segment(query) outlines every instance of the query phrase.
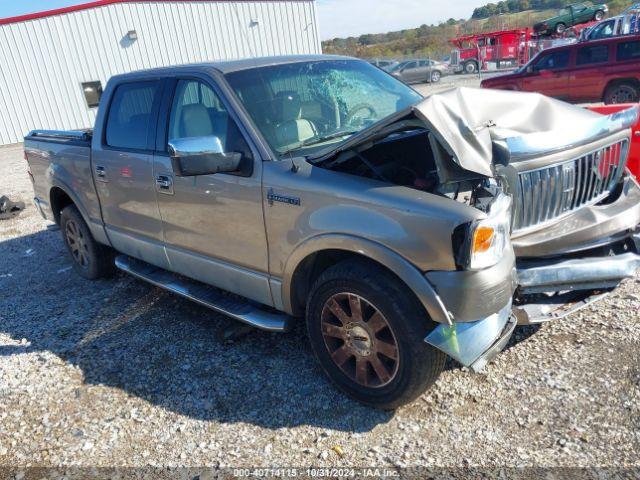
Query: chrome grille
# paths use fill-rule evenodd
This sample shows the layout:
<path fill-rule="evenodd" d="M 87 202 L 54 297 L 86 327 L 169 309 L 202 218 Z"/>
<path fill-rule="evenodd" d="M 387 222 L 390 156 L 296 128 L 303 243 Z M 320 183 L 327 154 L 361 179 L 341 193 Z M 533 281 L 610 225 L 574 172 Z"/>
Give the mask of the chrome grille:
<path fill-rule="evenodd" d="M 513 232 L 518 232 L 550 222 L 586 205 L 596 203 L 606 197 L 617 183 L 624 170 L 628 151 L 628 141 L 624 140 L 605 147 L 574 160 L 544 168 L 520 173 L 515 188 L 513 218 Z"/>

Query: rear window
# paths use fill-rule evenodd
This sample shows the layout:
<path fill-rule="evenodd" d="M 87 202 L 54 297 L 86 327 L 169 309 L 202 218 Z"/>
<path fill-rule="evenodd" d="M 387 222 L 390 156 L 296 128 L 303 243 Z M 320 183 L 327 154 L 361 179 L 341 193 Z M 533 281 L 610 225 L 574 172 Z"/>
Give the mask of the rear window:
<path fill-rule="evenodd" d="M 609 58 L 609 49 L 608 45 L 599 45 L 595 46 L 584 47 L 579 49 L 577 54 L 576 65 L 585 65 L 598 63 L 607 62 Z"/>
<path fill-rule="evenodd" d="M 636 60 L 640 59 L 640 41 L 631 41 L 627 42 L 623 42 L 618 44 L 617 49 L 617 61 Z"/>
<path fill-rule="evenodd" d="M 140 82 L 120 85 L 116 90 L 113 97 L 106 127 L 106 144 L 115 148 L 146 150 L 151 130 L 153 104 L 157 89 L 157 82 Z"/>

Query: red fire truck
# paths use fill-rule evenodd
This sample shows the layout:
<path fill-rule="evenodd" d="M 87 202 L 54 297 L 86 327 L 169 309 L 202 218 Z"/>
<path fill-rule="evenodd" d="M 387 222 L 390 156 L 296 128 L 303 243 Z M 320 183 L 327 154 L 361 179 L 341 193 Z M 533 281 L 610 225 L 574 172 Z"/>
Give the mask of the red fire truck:
<path fill-rule="evenodd" d="M 523 65 L 529 61 L 531 54 L 530 44 L 532 36 L 532 30 L 527 28 L 468 35 L 449 40 L 456 48 L 451 55 L 451 65 L 455 72 L 475 73 L 479 70 L 495 70 L 513 68 Z"/>

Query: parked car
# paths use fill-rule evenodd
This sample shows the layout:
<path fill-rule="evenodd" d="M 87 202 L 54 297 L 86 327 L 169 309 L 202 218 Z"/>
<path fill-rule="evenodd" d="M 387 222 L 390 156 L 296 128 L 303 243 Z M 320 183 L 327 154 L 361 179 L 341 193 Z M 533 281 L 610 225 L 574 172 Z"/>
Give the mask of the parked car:
<path fill-rule="evenodd" d="M 588 41 L 601 39 L 625 35 L 631 35 L 640 33 L 640 5 L 635 9 L 630 9 L 625 14 L 610 18 L 602 21 L 589 28 L 582 31 L 580 37 L 580 41 Z"/>
<path fill-rule="evenodd" d="M 539 35 L 563 34 L 567 28 L 594 20 L 601 21 L 609 10 L 607 4 L 593 4 L 589 2 L 582 2 L 569 5 L 562 9 L 557 16 L 545 20 L 534 25 L 534 32 Z"/>
<path fill-rule="evenodd" d="M 542 51 L 528 64 L 519 70 L 511 74 L 485 79 L 481 84 L 482 88 L 487 88 L 538 92 L 542 94 L 575 103 L 604 102 L 605 104 L 636 103 L 640 100 L 640 36 L 635 35 L 568 45 Z"/>
<path fill-rule="evenodd" d="M 442 78 L 450 73 L 449 65 L 445 63 L 427 59 L 417 59 L 413 60 L 408 60 L 400 63 L 388 71 L 395 77 L 407 84 L 420 83 L 438 83 Z"/>
<path fill-rule="evenodd" d="M 389 71 L 399 64 L 400 62 L 393 60 L 381 60 L 375 59 L 368 62 L 371 63 L 371 64 L 386 71 Z"/>
<path fill-rule="evenodd" d="M 425 99 L 404 84 L 366 62 L 341 57 L 305 56 L 258 59 L 156 69 L 116 76 L 107 83 L 93 131 L 32 131 L 25 139 L 25 153 L 39 211 L 59 225 L 75 272 L 88 279 L 102 278 L 116 268 L 258 328 L 281 333 L 304 317 L 311 346 L 324 371 L 342 390 L 364 403 L 390 409 L 416 398 L 437 379 L 447 355 L 477 371 L 498 354 L 517 324 L 549 320 L 596 299 L 592 290 L 613 287 L 640 267 L 640 187 L 624 172 L 631 125 L 638 121 L 638 107 L 607 117 L 537 95 L 472 89 L 451 90 Z"/>

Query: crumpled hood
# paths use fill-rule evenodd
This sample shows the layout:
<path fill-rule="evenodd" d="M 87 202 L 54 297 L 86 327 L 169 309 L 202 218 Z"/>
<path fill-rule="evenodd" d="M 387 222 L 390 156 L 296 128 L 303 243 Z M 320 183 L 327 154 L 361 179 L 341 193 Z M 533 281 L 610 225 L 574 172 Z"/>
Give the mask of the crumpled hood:
<path fill-rule="evenodd" d="M 535 93 L 529 93 L 469 88 L 458 88 L 432 95 L 413 107 L 414 114 L 426 123 L 436 137 L 458 165 L 466 170 L 490 177 L 494 175 L 492 166 L 496 162 L 505 164 L 513 161 L 546 155 L 590 142 L 632 126 L 638 121 L 639 109 L 635 107 L 610 116 L 603 116 L 585 109 Z"/>

